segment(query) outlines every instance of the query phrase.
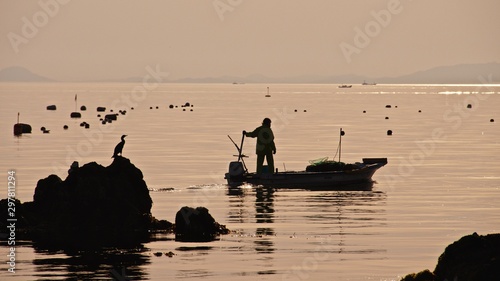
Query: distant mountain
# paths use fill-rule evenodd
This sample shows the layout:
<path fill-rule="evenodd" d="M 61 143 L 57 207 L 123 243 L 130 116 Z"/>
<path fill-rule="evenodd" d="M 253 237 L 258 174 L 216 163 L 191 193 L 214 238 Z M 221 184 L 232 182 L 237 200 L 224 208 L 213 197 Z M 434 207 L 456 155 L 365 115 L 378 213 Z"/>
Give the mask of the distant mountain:
<path fill-rule="evenodd" d="M 390 78 L 379 78 L 375 80 L 380 83 L 405 83 L 420 84 L 424 83 L 429 84 L 476 84 L 488 82 L 489 83 L 500 83 L 500 63 L 486 63 L 484 64 L 463 64 L 451 66 L 442 66 L 423 71 L 416 72 L 408 75 L 401 76 Z M 493 81 L 488 81 L 490 76 Z"/>
<path fill-rule="evenodd" d="M 36 74 L 25 68 L 21 67 L 13 66 L 15 67 L 10 67 L 0 70 L 0 82 L 48 82 L 52 81 L 52 80 L 42 76 Z"/>
<path fill-rule="evenodd" d="M 359 84 L 364 81 L 372 83 L 387 84 L 461 84 L 500 83 L 500 63 L 494 63 L 474 64 L 463 64 L 451 66 L 441 66 L 430 69 L 396 77 L 371 77 L 356 75 L 341 75 L 331 76 L 309 75 L 274 78 L 258 74 L 249 75 L 244 77 L 230 76 L 191 78 L 185 78 L 173 80 L 168 80 L 162 81 L 168 83 L 313 83 L 336 84 Z M 52 80 L 33 73 L 25 68 L 19 67 L 10 67 L 0 71 L 0 81 L 23 82 L 47 82 Z M 128 82 L 139 83 L 143 81 L 143 77 L 131 77 L 120 79 L 107 79 L 88 81 L 89 82 Z"/>
<path fill-rule="evenodd" d="M 342 75 L 330 76 L 306 75 L 290 77 L 272 78 L 257 74 L 244 77 L 225 76 L 221 77 L 187 78 L 176 80 L 170 82 L 183 83 L 230 83 L 234 82 L 239 83 L 314 83 L 337 84 L 360 84 L 365 81 L 370 83 L 395 84 L 469 84 L 492 83 L 500 83 L 500 63 L 486 63 L 484 64 L 463 64 L 451 66 L 441 66 L 430 69 L 396 77 L 372 77 L 357 75 Z"/>

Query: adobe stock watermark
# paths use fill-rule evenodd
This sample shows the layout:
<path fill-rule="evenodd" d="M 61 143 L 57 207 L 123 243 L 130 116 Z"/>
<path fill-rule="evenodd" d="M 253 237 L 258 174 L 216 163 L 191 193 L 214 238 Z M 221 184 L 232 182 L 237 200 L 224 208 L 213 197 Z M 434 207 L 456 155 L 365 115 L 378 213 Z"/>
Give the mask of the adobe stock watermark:
<path fill-rule="evenodd" d="M 397 173 L 393 175 L 385 175 L 385 181 L 389 187 L 393 188 L 399 183 L 414 173 L 417 166 L 423 165 L 425 160 L 432 156 L 435 152 L 440 141 L 446 140 L 449 134 L 460 129 L 466 119 L 470 118 L 479 107 L 480 109 L 480 104 L 489 98 L 489 94 L 481 94 L 482 89 L 486 88 L 488 92 L 495 92 L 488 86 L 493 84 L 492 74 L 486 78 L 482 76 L 477 78 L 482 84 L 478 86 L 476 90 L 477 94 L 466 95 L 462 100 L 449 106 L 443 113 L 443 121 L 447 126 L 437 127 L 432 130 L 430 137 L 419 141 L 415 141 L 416 149 L 412 150 L 408 155 L 399 160 L 397 167 Z M 470 103 L 471 107 L 467 108 Z"/>
<path fill-rule="evenodd" d="M 71 164 L 75 161 L 81 162 L 84 157 L 89 156 L 95 147 L 100 145 L 104 139 L 104 135 L 114 131 L 116 129 L 114 122 L 101 126 L 94 127 L 90 129 L 83 130 L 84 138 L 79 141 L 75 146 L 66 146 L 67 155 L 64 163 L 60 163 L 53 162 L 52 166 L 55 174 L 59 174 L 64 173 Z M 149 93 L 159 87 L 159 85 L 170 73 L 160 71 L 160 66 L 157 64 L 154 68 L 150 66 L 146 66 L 145 69 L 147 73 L 143 78 L 141 85 L 134 86 L 128 93 L 124 93 L 118 98 L 112 101 L 110 108 L 122 108 L 129 109 L 136 106 L 141 102 L 145 100 Z M 122 119 L 126 119 L 128 115 L 123 115 Z"/>
<path fill-rule="evenodd" d="M 380 34 L 384 28 L 386 28 L 391 22 L 394 15 L 400 14 L 403 10 L 400 0 L 389 0 L 386 9 L 383 9 L 377 12 L 373 10 L 370 13 L 373 18 L 365 24 L 363 29 L 357 26 L 354 29 L 355 34 L 353 38 L 352 44 L 342 41 L 339 46 L 345 59 L 346 59 L 347 63 L 351 63 L 353 54 L 359 55 L 361 51 L 370 45 L 372 39 Z"/>
<path fill-rule="evenodd" d="M 233 12 L 235 9 L 237 7 L 243 3 L 243 0 L 213 0 L 212 4 L 220 20 L 220 21 L 224 21 L 225 17 L 224 16 L 225 13 L 229 12 Z"/>
<path fill-rule="evenodd" d="M 62 7 L 70 2 L 70 0 L 39 0 L 38 3 L 40 9 L 37 11 L 29 18 L 25 16 L 21 18 L 22 26 L 19 33 L 9 32 L 7 35 L 12 48 L 16 54 L 20 52 L 19 48 L 21 44 L 28 44 L 30 40 L 34 38 L 39 32 L 43 28 L 49 23 L 50 19 L 58 15 Z"/>

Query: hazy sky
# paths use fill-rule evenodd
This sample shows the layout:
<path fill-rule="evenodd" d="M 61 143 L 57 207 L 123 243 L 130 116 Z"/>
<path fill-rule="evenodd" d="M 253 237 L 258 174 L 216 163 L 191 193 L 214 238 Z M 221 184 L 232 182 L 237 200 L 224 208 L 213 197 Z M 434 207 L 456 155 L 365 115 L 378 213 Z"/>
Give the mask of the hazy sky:
<path fill-rule="evenodd" d="M 423 0 L 249 0 L 50 0 L 28 1 L 0 0 L 0 69 L 11 66 L 25 67 L 40 75 L 62 81 L 145 76 L 147 66 L 159 66 L 162 71 L 169 72 L 172 79 L 187 77 L 206 77 L 226 75 L 244 76 L 257 73 L 272 77 L 303 75 L 324 75 L 357 74 L 375 77 L 403 75 L 437 66 L 470 63 L 500 62 L 500 0 L 441 0 L 437 1 Z"/>

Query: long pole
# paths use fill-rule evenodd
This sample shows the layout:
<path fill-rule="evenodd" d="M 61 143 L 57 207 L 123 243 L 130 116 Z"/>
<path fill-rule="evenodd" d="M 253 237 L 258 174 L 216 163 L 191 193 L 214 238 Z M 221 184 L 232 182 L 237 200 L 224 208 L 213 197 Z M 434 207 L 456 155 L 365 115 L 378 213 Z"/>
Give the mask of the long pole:
<path fill-rule="evenodd" d="M 245 135 L 243 132 L 242 135 L 241 144 L 239 148 L 239 153 L 238 160 L 239 162 L 241 158 L 242 160 L 242 152 L 243 146 Z"/>
<path fill-rule="evenodd" d="M 234 141 L 229 135 L 227 135 L 228 137 L 237 149 L 239 153 L 238 158 L 238 162 L 241 158 L 241 161 L 243 164 L 245 171 L 246 172 L 248 172 L 248 170 L 244 161 L 244 154 L 243 156 L 242 151 Z M 243 141 L 242 139 L 242 143 L 243 145 Z"/>
<path fill-rule="evenodd" d="M 341 146 L 342 132 L 342 128 L 340 128 L 340 132 L 339 145 L 339 162 L 341 162 Z"/>

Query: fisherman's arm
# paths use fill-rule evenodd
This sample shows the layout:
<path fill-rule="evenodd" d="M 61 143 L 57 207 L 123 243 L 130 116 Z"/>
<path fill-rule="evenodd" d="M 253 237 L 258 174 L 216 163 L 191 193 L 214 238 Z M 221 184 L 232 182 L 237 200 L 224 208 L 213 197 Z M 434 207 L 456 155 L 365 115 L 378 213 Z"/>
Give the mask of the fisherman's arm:
<path fill-rule="evenodd" d="M 258 136 L 260 126 L 258 129 L 257 127 L 254 131 L 250 132 L 243 131 L 243 135 L 244 133 L 246 137 L 250 137 L 254 138 Z"/>

